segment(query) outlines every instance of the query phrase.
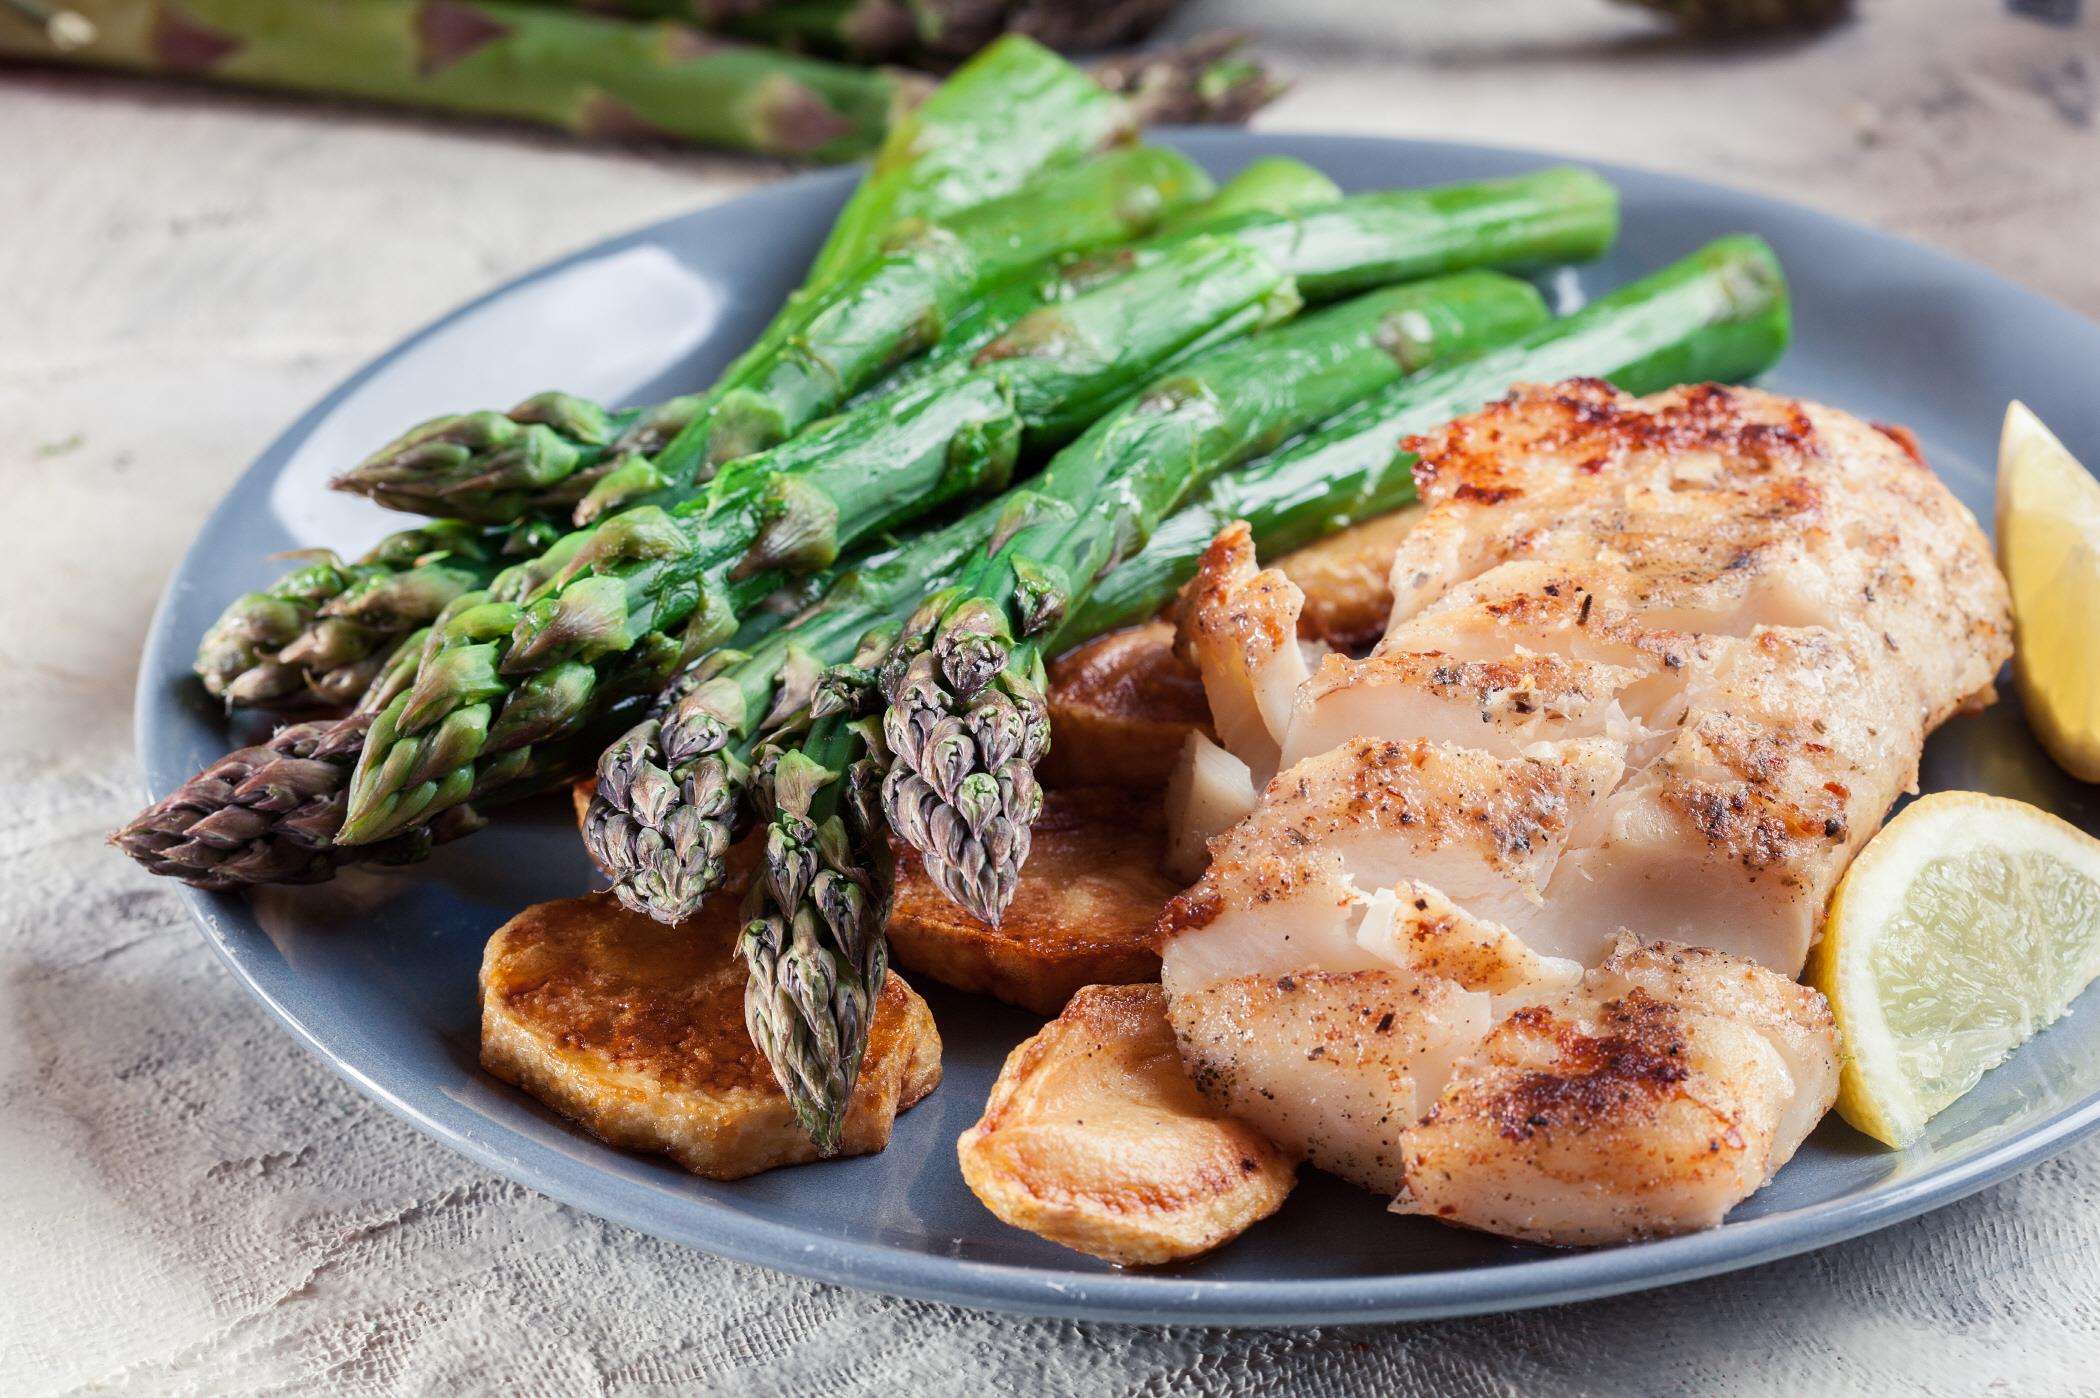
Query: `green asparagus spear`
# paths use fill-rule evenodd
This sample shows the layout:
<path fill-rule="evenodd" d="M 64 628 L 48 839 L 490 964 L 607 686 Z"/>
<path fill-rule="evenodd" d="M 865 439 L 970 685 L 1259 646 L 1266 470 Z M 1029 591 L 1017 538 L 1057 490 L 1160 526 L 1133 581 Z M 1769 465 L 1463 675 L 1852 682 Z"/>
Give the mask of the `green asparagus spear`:
<path fill-rule="evenodd" d="M 642 24 L 495 0 L 357 0 L 353 3 L 272 0 L 68 0 L 97 31 L 93 42 L 65 51 L 30 26 L 0 18 L 0 54 L 71 63 L 114 67 L 520 120 L 593 136 L 669 138 L 767 154 L 826 161 L 852 160 L 870 153 L 925 90 L 924 80 L 894 71 L 860 68 L 725 42 L 672 22 Z"/>
<path fill-rule="evenodd" d="M 207 691 L 229 706 L 286 710 L 349 707 L 371 682 L 401 636 L 429 622 L 452 598 L 486 583 L 501 556 L 525 548 L 534 553 L 554 536 L 533 522 L 495 532 L 457 521 L 438 520 L 419 528 L 397 532 L 351 563 L 324 549 L 306 555 L 307 561 L 264 590 L 236 598 L 202 639 L 194 666 Z"/>
<path fill-rule="evenodd" d="M 1018 192 L 1039 172 L 1078 161 L 1134 134 L 1131 109 L 1078 69 L 1034 41 L 1012 35 L 986 47 L 887 131 L 867 177 L 833 226 L 806 277 L 805 288 L 817 292 L 855 269 L 899 224 L 915 220 L 937 221 L 955 211 Z"/>
<path fill-rule="evenodd" d="M 647 499 L 664 479 L 664 467 L 648 463 L 705 405 L 695 394 L 649 408 L 614 413 L 587 400 L 559 392 L 539 394 L 506 413 L 479 412 L 434 419 L 380 450 L 336 483 L 390 507 L 432 514 L 468 514 L 481 519 L 504 519 L 524 512 L 568 512 L 590 485 L 607 472 L 624 473 L 593 506 L 593 516 L 611 512 L 609 499 Z M 1279 216 L 1340 196 L 1327 177 L 1296 161 L 1276 157 L 1256 162 L 1219 189 L 1211 200 L 1177 216 L 1172 241 L 1181 241 L 1211 223 L 1245 228 L 1247 213 L 1263 209 Z M 925 358 L 865 391 L 862 401 L 889 394 L 902 385 L 969 360 L 1022 317 L 1054 297 L 1039 278 L 1057 278 L 1055 268 L 1010 283 L 982 301 Z M 1066 292 L 1079 290 L 1075 276 Z"/>
<path fill-rule="evenodd" d="M 630 456 L 647 456 L 663 449 L 705 406 L 703 395 L 684 395 L 650 407 L 611 412 L 589 400 L 559 391 L 531 396 L 507 412 L 481 411 L 435 418 L 412 429 L 333 482 L 335 488 L 362 494 L 391 509 L 499 523 L 530 514 L 568 514 L 603 466 Z"/>
<path fill-rule="evenodd" d="M 836 1150 L 866 1047 L 873 1010 L 887 972 L 888 849 L 874 792 L 880 769 L 868 757 L 864 726 L 875 721 L 821 720 L 807 742 L 779 757 L 771 774 L 772 814 L 765 833 L 763 864 L 747 898 L 740 950 L 748 969 L 743 1003 L 751 1041 L 764 1053 L 804 1129 L 823 1155 Z"/>
<path fill-rule="evenodd" d="M 588 523 L 642 499 L 689 487 L 706 478 L 708 467 L 771 445 L 834 407 L 892 363 L 940 337 L 948 314 L 975 286 L 1060 251 L 1089 247 L 1148 228 L 1161 216 L 1208 194 L 1208 180 L 1181 155 L 1140 146 L 1050 175 L 1019 195 L 962 212 L 946 225 L 918 225 L 904 231 L 888 252 L 826 290 L 800 300 L 704 396 L 681 399 L 638 416 L 612 417 L 586 401 L 559 394 L 541 395 L 508 414 L 477 413 L 427 422 L 341 478 L 335 485 L 387 503 L 492 521 L 510 518 L 521 508 L 550 510 L 575 501 L 578 523 Z"/>
<path fill-rule="evenodd" d="M 625 665 L 627 651 L 644 644 L 675 660 L 719 644 L 741 605 L 729 588 L 826 565 L 852 543 L 970 490 L 1003 484 L 1020 430 L 1060 431 L 1160 365 L 1221 338 L 1242 334 L 1295 305 L 1286 280 L 1262 258 L 1227 240 L 1191 240 L 1170 260 L 1091 296 L 1032 315 L 983 353 L 984 368 L 952 382 L 929 382 L 722 472 L 701 497 L 675 514 L 653 507 L 629 510 L 564 546 L 568 560 L 558 574 L 528 593 L 511 583 L 461 608 L 445 625 L 411 688 L 378 716 L 359 763 L 340 840 L 351 845 L 383 839 L 463 798 L 478 763 L 513 755 L 569 731 L 592 709 L 592 694 L 607 665 Z"/>
<path fill-rule="evenodd" d="M 1257 158 L 1221 184 L 1207 203 L 1167 221 L 1163 233 L 1215 227 L 1223 220 L 1257 212 L 1284 215 L 1336 202 L 1344 197 L 1342 189 L 1325 173 L 1293 157 L 1270 156 Z"/>
<path fill-rule="evenodd" d="M 1135 147 L 1048 175 L 1010 196 L 968 209 L 941 222 L 898 225 L 878 257 L 787 311 L 725 374 L 723 392 L 654 460 L 641 492 L 683 482 L 694 471 L 685 458 L 714 465 L 772 446 L 835 407 L 886 369 L 939 341 L 954 316 L 976 293 L 1052 256 L 1086 250 L 1145 234 L 1167 215 L 1198 205 L 1213 192 L 1207 176 L 1187 158 L 1160 148 Z"/>
<path fill-rule="evenodd" d="M 996 925 L 1028 852 L 1028 826 L 1041 805 L 1031 769 L 1050 739 L 1041 693 L 1041 642 L 1084 597 L 1097 573 L 1086 562 L 1146 533 L 1148 496 L 1140 490 L 1118 499 L 1092 499 L 1069 531 L 1030 552 L 1029 529 L 1013 531 L 1007 546 L 1015 561 L 988 584 L 974 576 L 955 590 L 962 600 L 938 596 L 912 621 L 885 672 L 891 702 L 884 729 L 894 760 L 883 791 L 892 828 L 924 854 L 928 875 L 967 911 Z M 1289 451 L 1338 476 L 1393 455 L 1398 439 L 1478 407 L 1521 378 L 1605 377 L 1641 393 L 1694 377 L 1739 377 L 1762 371 L 1784 347 L 1788 322 L 1783 278 L 1768 249 L 1753 238 L 1720 242 L 1561 321 L 1543 326 L 1509 344 L 1378 393 Z"/>
<path fill-rule="evenodd" d="M 1435 361 L 1506 340 L 1546 320 L 1544 305 L 1527 284 L 1477 272 L 1372 293 L 1245 344 L 1219 349 L 1152 386 L 1053 460 L 1012 505 L 992 550 L 953 588 L 928 596 L 883 664 L 884 734 L 893 761 L 881 790 L 892 829 L 921 853 L 936 885 L 971 912 L 994 924 L 1013 891 L 1040 799 L 1032 768 L 1049 741 L 1039 643 L 1116 563 L 1142 548 L 1157 524 L 1210 476 L 1269 451 L 1386 385 Z"/>
<path fill-rule="evenodd" d="M 1031 305 L 1099 285 L 1149 264 L 1189 236 L 1224 234 L 1256 246 L 1293 277 L 1310 305 L 1396 282 L 1474 267 L 1521 271 L 1595 258 L 1612 245 L 1619 212 L 1614 189 L 1593 174 L 1573 167 L 1553 167 L 1511 178 L 1402 191 L 1368 193 L 1308 206 L 1251 198 L 1241 210 L 1208 216 L 1227 191 L 1182 222 L 1139 244 L 1062 262 L 1056 267 L 997 289 L 933 348 L 891 376 L 890 386 L 945 372 L 956 357 L 973 354 L 993 333 Z"/>

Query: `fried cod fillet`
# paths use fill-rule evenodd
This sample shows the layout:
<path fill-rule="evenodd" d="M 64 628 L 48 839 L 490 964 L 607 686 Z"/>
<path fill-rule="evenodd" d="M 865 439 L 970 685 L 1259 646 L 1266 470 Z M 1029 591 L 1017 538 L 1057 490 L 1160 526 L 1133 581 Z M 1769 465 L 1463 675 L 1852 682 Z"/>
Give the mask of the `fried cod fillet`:
<path fill-rule="evenodd" d="M 1951 715 L 1987 704 L 2010 641 L 2006 591 L 1978 526 L 1904 437 L 1812 403 L 1710 384 L 1635 400 L 1593 380 L 1530 388 L 1411 443 L 1426 511 L 1397 546 L 1389 627 L 1368 656 L 1328 656 L 1315 668 L 1285 644 L 1303 604 L 1287 578 L 1257 569 L 1244 538 L 1222 533 L 1192 590 L 1191 634 L 1221 741 L 1266 784 L 1252 813 L 1210 842 L 1208 870 L 1162 917 L 1163 978 L 1185 1063 L 1207 1094 L 1290 1150 L 1417 1210 L 1536 1240 L 1592 1243 L 1707 1226 L 1768 1179 L 1830 1102 L 1821 1066 L 1835 1051 L 1824 1011 L 1796 1005 L 1809 1045 L 1792 1064 L 1764 1027 L 1785 1008 L 1837 878 L 1915 777 L 1925 735 Z M 1518 1074 L 1591 1082 L 1587 1060 L 1621 1040 L 1628 1055 L 1675 1044 L 1690 1096 L 1596 1096 L 1597 1115 L 1561 1114 L 1551 1140 L 1487 1127 Z M 1647 943 L 1713 949 L 1712 974 L 1735 998 L 1703 999 L 1689 973 L 1658 983 L 1567 986 L 1567 968 L 1627 980 L 1623 928 Z M 1421 918 L 1450 923 L 1433 958 L 1422 943 Z M 1726 1122 L 1707 1158 L 1695 1118 Z"/>

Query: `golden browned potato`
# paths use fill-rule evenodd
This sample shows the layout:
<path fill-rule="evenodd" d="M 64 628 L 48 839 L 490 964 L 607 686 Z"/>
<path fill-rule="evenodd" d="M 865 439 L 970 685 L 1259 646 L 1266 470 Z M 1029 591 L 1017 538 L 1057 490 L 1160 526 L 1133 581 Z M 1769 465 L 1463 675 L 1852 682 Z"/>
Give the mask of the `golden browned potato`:
<path fill-rule="evenodd" d="M 1164 784 L 1190 731 L 1209 732 L 1209 714 L 1201 682 L 1194 669 L 1174 654 L 1172 624 L 1156 621 L 1102 636 L 1059 657 L 1048 669 L 1052 743 L 1038 771 L 1047 786 L 1092 786 L 1157 787 Z"/>
<path fill-rule="evenodd" d="M 1299 621 L 1300 636 L 1346 650 L 1357 650 L 1378 638 L 1385 630 L 1392 604 L 1389 570 L 1401 538 L 1411 529 L 1422 512 L 1421 506 L 1411 506 L 1363 522 L 1277 559 L 1273 564 L 1304 592 L 1307 599 Z"/>
<path fill-rule="evenodd" d="M 1179 886 L 1160 872 L 1166 836 L 1159 792 L 1111 787 L 1049 789 L 1014 899 L 996 930 L 966 913 L 932 885 L 915 854 L 898 844 L 896 890 L 888 932 L 894 962 L 912 972 L 964 990 L 983 992 L 1046 1015 L 1055 1015 L 1077 988 L 1093 983 L 1131 983 L 1157 980 L 1160 962 L 1153 944 L 1153 923 Z"/>
<path fill-rule="evenodd" d="M 487 945 L 481 973 L 483 1066 L 615 1146 L 666 1154 L 697 1175 L 726 1180 L 818 1158 L 767 1065 L 747 1035 L 742 1010 L 744 967 L 734 954 L 738 897 L 727 889 L 687 923 L 674 929 L 622 908 L 607 893 L 536 905 L 500 927 Z M 885 1148 L 895 1114 L 925 1097 L 940 1081 L 941 1044 L 929 1009 L 901 978 L 891 974 L 878 998 L 868 1048 L 843 1131 L 841 1155 L 868 1154 Z"/>
<path fill-rule="evenodd" d="M 1183 1071 L 1158 985 L 1088 986 L 1077 993 L 1059 1017 L 1011 1052 L 990 1094 L 982 1119 L 959 1138 L 958 1155 L 965 1180 L 980 1200 L 1003 1221 L 1078 1251 L 1123 1265 L 1159 1264 L 1194 1256 L 1229 1241 L 1278 1208 L 1294 1183 L 1295 1166 L 1249 1126 L 1221 1114 L 1196 1090 Z"/>

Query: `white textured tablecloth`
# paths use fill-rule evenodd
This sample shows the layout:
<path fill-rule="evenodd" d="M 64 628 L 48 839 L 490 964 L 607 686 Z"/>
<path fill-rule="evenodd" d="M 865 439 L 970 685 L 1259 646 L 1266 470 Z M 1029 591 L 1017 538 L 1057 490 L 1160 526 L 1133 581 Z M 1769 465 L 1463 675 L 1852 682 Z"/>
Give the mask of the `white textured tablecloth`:
<path fill-rule="evenodd" d="M 310 1061 L 215 964 L 173 895 L 100 844 L 139 795 L 127 728 L 134 661 L 160 584 L 207 508 L 283 423 L 361 361 L 446 307 L 562 251 L 774 178 L 763 163 L 587 150 L 556 139 L 94 78 L 0 71 L 0 783 L 0 1393 L 634 1393 L 702 1387 L 745 1393 L 1169 1393 L 1912 1392 L 2100 1392 L 2100 1141 L 1937 1214 L 1821 1253 L 1671 1290 L 1558 1310 L 1408 1327 L 1290 1332 L 1161 1330 L 1040 1322 L 851 1293 L 717 1260 L 608 1225 L 483 1173 L 396 1122 Z M 1854 215 L 1963 253 L 2100 317 L 2100 15 L 2065 30 L 2005 19 L 1991 0 L 1868 0 L 1865 20 L 1822 41 L 1704 54 L 1658 38 L 1643 18 L 1584 0 L 1209 0 L 1176 24 L 1257 23 L 1297 90 L 1262 120 L 1267 128 L 1357 130 L 1532 146 L 1720 178 Z"/>

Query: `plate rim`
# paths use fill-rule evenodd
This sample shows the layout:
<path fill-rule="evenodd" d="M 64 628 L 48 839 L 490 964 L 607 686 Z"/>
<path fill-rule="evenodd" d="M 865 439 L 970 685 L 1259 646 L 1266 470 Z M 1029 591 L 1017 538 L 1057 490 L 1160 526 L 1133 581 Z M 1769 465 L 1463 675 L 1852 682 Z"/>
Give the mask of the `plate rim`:
<path fill-rule="evenodd" d="M 204 939 L 241 984 L 299 1044 L 355 1089 L 416 1130 L 497 1174 L 601 1219 L 722 1257 L 832 1284 L 917 1299 L 1021 1314 L 1134 1323 L 1304 1325 L 1435 1319 L 1567 1303 L 1682 1283 L 1787 1257 L 1858 1237 L 1965 1198 L 2100 1131 L 2100 1090 L 2032 1127 L 1950 1164 L 1856 1195 L 1672 1238 L 1509 1263 L 1351 1278 L 1196 1279 L 1122 1269 L 1093 1274 L 947 1257 L 862 1239 L 820 1236 L 703 1199 L 684 1199 L 667 1215 L 643 1206 L 649 1196 L 590 1189 L 605 1174 L 594 1168 L 572 1177 L 529 1162 L 515 1146 L 532 1144 L 492 1123 L 514 1146 L 443 1119 L 356 1064 L 302 1020 L 276 981 L 298 981 L 286 963 L 271 964 L 229 918 L 240 898 L 177 886 Z M 133 705 L 133 738 L 146 796 L 156 799 L 152 774 L 173 703 L 153 677 L 187 666 L 188 641 L 174 635 L 168 619 L 213 526 L 258 482 L 272 480 L 313 429 L 366 382 L 426 340 L 522 286 L 625 248 L 661 241 L 666 229 L 701 212 L 756 210 L 854 179 L 852 167 L 803 173 L 635 228 L 539 263 L 443 313 L 354 370 L 279 433 L 228 486 L 169 575 L 149 620 Z M 2100 325 L 2004 274 L 1869 223 L 1751 189 L 1651 168 L 1528 147 L 1310 131 L 1222 131 L 1169 127 L 1150 134 L 1168 145 L 1219 158 L 1354 148 L 1402 159 L 1416 153 L 1576 163 L 1610 177 L 1663 181 L 1687 193 L 1764 202 L 1800 217 L 1903 246 L 1944 271 L 1987 283 L 2028 310 L 2100 333 Z"/>

